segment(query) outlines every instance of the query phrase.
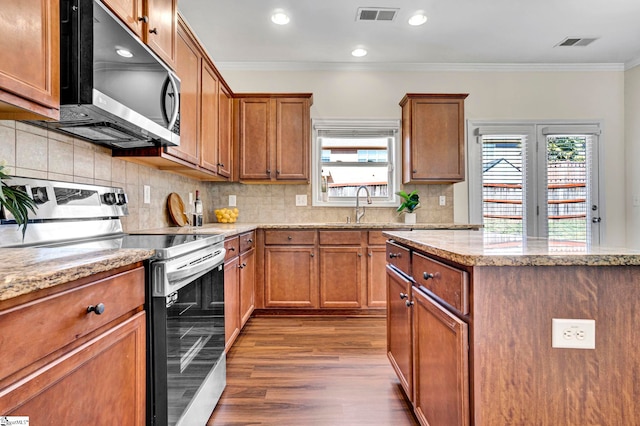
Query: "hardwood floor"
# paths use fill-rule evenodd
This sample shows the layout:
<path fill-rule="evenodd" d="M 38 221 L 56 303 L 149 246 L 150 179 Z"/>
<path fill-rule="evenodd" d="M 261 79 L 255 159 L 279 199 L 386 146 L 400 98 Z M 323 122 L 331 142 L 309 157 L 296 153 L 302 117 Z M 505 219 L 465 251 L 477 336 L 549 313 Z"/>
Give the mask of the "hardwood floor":
<path fill-rule="evenodd" d="M 263 425 L 330 426 L 349 425 L 401 426 L 417 424 L 386 356 L 386 327 L 384 318 L 306 317 L 253 317 L 248 323 L 227 356 L 227 386 L 207 425 Z"/>

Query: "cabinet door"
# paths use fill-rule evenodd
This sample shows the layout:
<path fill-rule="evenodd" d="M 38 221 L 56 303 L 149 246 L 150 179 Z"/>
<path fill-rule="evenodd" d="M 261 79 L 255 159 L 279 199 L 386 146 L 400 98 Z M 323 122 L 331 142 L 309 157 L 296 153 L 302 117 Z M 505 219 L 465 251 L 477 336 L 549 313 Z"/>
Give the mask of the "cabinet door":
<path fill-rule="evenodd" d="M 469 401 L 468 340 L 468 325 L 437 304 L 433 299 L 414 287 L 412 296 L 414 301 L 413 324 L 415 395 L 414 406 L 417 417 L 422 424 L 429 425 L 467 426 L 470 422 Z"/>
<path fill-rule="evenodd" d="M 240 305 L 239 282 L 239 258 L 236 257 L 229 261 L 225 261 L 224 270 L 224 296 L 225 302 L 224 306 L 225 320 L 225 350 L 228 351 L 240 332 Z"/>
<path fill-rule="evenodd" d="M 219 131 L 218 142 L 218 166 L 217 171 L 218 175 L 231 179 L 232 171 L 232 131 L 233 121 L 232 109 L 233 107 L 232 96 L 223 84 L 219 84 L 218 95 L 219 99 L 218 104 L 219 111 L 218 120 Z"/>
<path fill-rule="evenodd" d="M 309 146 L 310 142 L 309 123 L 309 99 L 292 98 L 294 99 L 276 99 L 276 179 L 281 180 L 309 180 Z"/>
<path fill-rule="evenodd" d="M 270 152 L 271 154 L 270 143 L 272 139 L 270 134 L 272 130 L 270 115 L 270 98 L 248 98 L 239 100 L 240 118 L 240 179 L 270 179 L 272 175 Z"/>
<path fill-rule="evenodd" d="M 255 249 L 251 249 L 240 256 L 240 265 L 241 263 L 240 276 L 240 328 L 242 328 L 250 317 L 254 309 L 255 305 Z"/>
<path fill-rule="evenodd" d="M 412 306 L 406 305 L 411 291 L 411 282 L 388 266 L 387 268 L 387 355 L 407 396 L 413 402 L 413 382 L 412 377 L 413 373 L 412 358 L 412 332 L 411 328 L 412 314 Z"/>
<path fill-rule="evenodd" d="M 362 258 L 362 249 L 359 247 L 343 247 L 322 247 L 319 249 L 320 253 L 320 306 L 323 308 L 361 308 Z"/>
<path fill-rule="evenodd" d="M 418 96 L 411 98 L 403 105 L 403 177 L 404 183 L 417 182 L 456 182 L 463 181 L 465 177 L 464 162 L 464 99 L 467 95 L 460 95 Z"/>
<path fill-rule="evenodd" d="M 218 88 L 219 81 L 217 76 L 210 65 L 203 61 L 202 66 L 201 89 L 201 108 L 200 133 L 199 138 L 201 142 L 201 148 L 200 165 L 205 168 L 213 172 L 217 172 L 218 156 L 218 139 L 219 135 L 218 124 L 218 109 L 219 105 Z"/>
<path fill-rule="evenodd" d="M 369 246 L 367 257 L 367 305 L 371 308 L 383 308 L 387 306 L 386 285 L 386 250 L 385 246 Z"/>
<path fill-rule="evenodd" d="M 142 38 L 152 50 L 171 67 L 175 65 L 176 57 L 177 10 L 177 0 L 146 0 L 148 23 L 146 27 L 146 36 Z"/>
<path fill-rule="evenodd" d="M 28 116 L 10 115 L 14 113 L 21 114 L 22 110 L 13 107 L 14 105 L 36 113 L 55 119 L 59 118 L 60 89 L 59 78 L 60 53 L 59 49 L 60 13 L 58 0 L 3 0 L 0 9 L 0 118 L 12 119 L 29 118 Z"/>
<path fill-rule="evenodd" d="M 145 425 L 146 376 L 145 335 L 145 312 L 140 312 L 124 322 L 110 329 L 32 374 L 17 386 L 11 386 L 0 391 L 0 414 L 10 416 L 28 416 L 31 424 L 38 425 L 70 425 L 82 423 L 95 424 Z"/>
<path fill-rule="evenodd" d="M 144 39 L 142 31 L 143 24 L 145 17 L 148 18 L 143 8 L 143 0 L 103 0 L 103 3 L 109 7 L 119 18 L 124 23 L 135 33 L 142 39 Z"/>
<path fill-rule="evenodd" d="M 265 248 L 265 307 L 318 308 L 317 261 L 315 255 L 315 248 L 311 246 L 273 246 Z"/>
<path fill-rule="evenodd" d="M 176 147 L 167 147 L 166 150 L 171 155 L 194 164 L 199 164 L 198 138 L 199 120 L 198 110 L 199 104 L 199 86 L 200 64 L 200 56 L 196 46 L 186 33 L 181 30 L 178 33 L 177 52 L 177 73 L 181 81 L 180 100 L 180 113 L 179 117 L 180 129 L 180 145 Z"/>

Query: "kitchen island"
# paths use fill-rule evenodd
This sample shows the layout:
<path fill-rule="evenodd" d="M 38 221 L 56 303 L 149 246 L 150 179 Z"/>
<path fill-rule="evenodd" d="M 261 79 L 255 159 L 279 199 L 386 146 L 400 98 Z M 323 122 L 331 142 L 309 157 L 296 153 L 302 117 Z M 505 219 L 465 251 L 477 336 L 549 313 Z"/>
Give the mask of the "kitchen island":
<path fill-rule="evenodd" d="M 636 313 L 640 307 L 640 252 L 624 249 L 588 247 L 584 245 L 536 239 L 514 240 L 480 231 L 387 231 L 388 287 L 388 355 L 421 423 L 455 425 L 624 425 L 640 424 L 640 412 L 637 407 L 640 395 L 640 318 Z M 595 349 L 552 347 L 552 319 L 586 319 L 595 321 Z M 568 335 L 565 342 L 581 344 L 584 335 L 565 328 L 559 331 Z"/>

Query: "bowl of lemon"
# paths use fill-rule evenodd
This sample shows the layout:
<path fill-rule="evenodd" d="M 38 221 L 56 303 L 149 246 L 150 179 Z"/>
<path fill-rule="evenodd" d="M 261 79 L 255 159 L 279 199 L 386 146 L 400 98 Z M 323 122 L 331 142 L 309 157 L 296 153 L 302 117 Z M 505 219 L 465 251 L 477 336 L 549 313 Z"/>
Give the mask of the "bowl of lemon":
<path fill-rule="evenodd" d="M 239 214 L 238 208 L 222 208 L 220 209 L 216 209 L 214 212 L 219 223 L 235 223 Z"/>

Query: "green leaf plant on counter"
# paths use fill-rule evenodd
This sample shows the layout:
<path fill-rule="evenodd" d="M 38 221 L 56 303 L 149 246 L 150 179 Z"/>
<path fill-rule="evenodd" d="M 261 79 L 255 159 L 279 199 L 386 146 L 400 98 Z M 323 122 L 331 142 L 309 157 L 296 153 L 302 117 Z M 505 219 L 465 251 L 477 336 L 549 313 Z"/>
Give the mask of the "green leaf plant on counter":
<path fill-rule="evenodd" d="M 34 201 L 30 198 L 26 192 L 15 187 L 8 186 L 5 180 L 11 179 L 4 171 L 4 164 L 0 161 L 0 179 L 1 183 L 0 190 L 0 206 L 13 215 L 17 224 L 19 229 L 22 228 L 22 234 L 23 240 L 25 235 L 28 223 L 28 211 L 35 213 L 36 206 Z"/>
<path fill-rule="evenodd" d="M 398 207 L 397 212 L 401 213 L 405 211 L 405 209 L 407 213 L 413 213 L 415 209 L 420 207 L 419 197 L 418 192 L 414 190 L 409 194 L 402 190 L 395 193 L 400 196 L 403 200 L 402 204 Z"/>

